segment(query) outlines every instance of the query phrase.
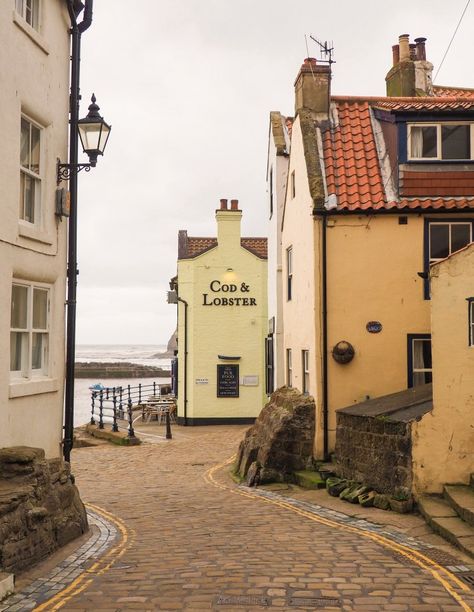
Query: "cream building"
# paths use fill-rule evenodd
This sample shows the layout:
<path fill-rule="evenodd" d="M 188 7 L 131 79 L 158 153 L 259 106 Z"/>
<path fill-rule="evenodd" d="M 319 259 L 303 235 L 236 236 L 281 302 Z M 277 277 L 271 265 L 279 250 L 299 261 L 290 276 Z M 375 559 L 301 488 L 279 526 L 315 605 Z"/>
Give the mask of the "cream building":
<path fill-rule="evenodd" d="M 253 422 L 266 401 L 264 353 L 267 328 L 267 238 L 242 238 L 240 228 L 242 213 L 238 208 L 238 200 L 232 200 L 230 210 L 227 206 L 227 200 L 221 200 L 221 209 L 216 211 L 217 238 L 198 238 L 188 236 L 186 231 L 179 231 L 178 258 L 178 275 L 174 280 L 178 295 L 178 423 L 189 425 Z"/>
<path fill-rule="evenodd" d="M 22 445 L 44 448 L 48 457 L 56 457 L 61 454 L 64 359 L 64 324 L 66 260 L 66 221 L 55 214 L 57 158 L 67 162 L 69 77 L 69 19 L 66 3 L 60 0 L 5 0 L 0 3 L 0 38 L 3 51 L 0 58 L 0 115 L 2 119 L 1 164 L 0 173 L 2 221 L 0 225 L 0 373 L 0 447 Z"/>
<path fill-rule="evenodd" d="M 474 173 L 473 160 L 474 90 L 432 86 L 430 77 L 433 66 L 426 60 L 424 37 L 410 46 L 409 37 L 403 34 L 394 49 L 393 66 L 387 76 L 387 96 L 332 96 L 330 67 L 311 58 L 306 58 L 295 80 L 295 108 L 281 236 L 284 360 L 285 383 L 315 397 L 316 407 L 315 456 L 324 457 L 334 449 L 337 409 L 432 381 L 429 266 L 474 240 Z"/>
<path fill-rule="evenodd" d="M 413 463 L 414 485 L 418 491 L 441 492 L 445 483 L 469 483 L 470 474 L 474 472 L 474 243 L 470 245 L 431 267 L 431 322 L 433 369 L 433 409 L 413 426 Z"/>

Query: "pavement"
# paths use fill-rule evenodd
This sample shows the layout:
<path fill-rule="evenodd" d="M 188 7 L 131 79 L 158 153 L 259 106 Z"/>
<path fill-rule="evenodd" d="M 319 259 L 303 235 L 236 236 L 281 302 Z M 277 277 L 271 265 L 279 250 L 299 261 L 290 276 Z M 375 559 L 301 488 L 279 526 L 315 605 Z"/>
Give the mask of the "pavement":
<path fill-rule="evenodd" d="M 134 447 L 103 445 L 73 450 L 72 470 L 90 516 L 91 533 L 17 579 L 17 594 L 0 605 L 2 611 L 44 610 L 93 611 L 215 610 L 225 612 L 273 608 L 282 610 L 389 611 L 447 612 L 474 610 L 474 592 L 465 579 L 474 576 L 473 561 L 432 533 L 420 517 L 357 507 L 328 496 L 324 491 L 304 491 L 295 486 L 277 485 L 253 489 L 237 485 L 230 475 L 231 457 L 236 452 L 246 426 L 173 427 L 173 440 L 165 440 L 163 426 L 137 422 L 134 427 L 146 442 Z"/>

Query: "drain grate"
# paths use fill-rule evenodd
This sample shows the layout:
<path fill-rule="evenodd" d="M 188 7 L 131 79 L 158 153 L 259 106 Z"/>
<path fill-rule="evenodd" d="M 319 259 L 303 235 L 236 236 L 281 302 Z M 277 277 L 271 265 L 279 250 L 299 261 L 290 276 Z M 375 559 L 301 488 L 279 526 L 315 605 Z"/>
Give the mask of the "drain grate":
<path fill-rule="evenodd" d="M 428 548 L 420 550 L 422 554 L 431 559 L 431 560 L 444 566 L 454 566 L 459 565 L 459 560 L 443 550 L 434 548 Z"/>
<path fill-rule="evenodd" d="M 263 596 L 262 597 L 256 596 L 229 596 L 219 595 L 215 604 L 223 606 L 229 605 L 240 606 L 259 606 L 266 607 L 270 606 L 270 598 Z"/>
<path fill-rule="evenodd" d="M 473 591 L 474 589 L 474 572 L 458 572 L 460 573 L 456 573 L 456 576 L 470 586 Z"/>
<path fill-rule="evenodd" d="M 322 596 L 320 597 L 305 598 L 301 597 L 293 597 L 288 600 L 288 605 L 292 607 L 306 607 L 313 608 L 336 607 L 341 607 L 341 602 L 338 598 L 325 597 Z"/>

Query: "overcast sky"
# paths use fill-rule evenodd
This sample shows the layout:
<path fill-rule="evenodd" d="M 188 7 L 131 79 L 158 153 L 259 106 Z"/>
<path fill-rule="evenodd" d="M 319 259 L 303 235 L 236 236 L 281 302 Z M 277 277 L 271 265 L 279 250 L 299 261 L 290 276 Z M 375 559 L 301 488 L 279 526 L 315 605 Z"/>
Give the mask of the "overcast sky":
<path fill-rule="evenodd" d="M 427 37 L 427 59 L 435 64 L 435 75 L 467 0 L 400 0 L 388 3 L 372 0 L 292 0 L 95 0 L 93 26 L 82 35 L 81 116 L 85 116 L 91 93 L 95 92 L 103 116 L 113 127 L 105 155 L 91 173 L 79 175 L 79 275 L 77 343 L 140 344 L 166 343 L 176 324 L 176 307 L 165 303 L 169 280 L 176 272 L 178 229 L 187 229 L 190 236 L 216 235 L 214 213 L 220 198 L 238 198 L 243 211 L 242 234 L 249 236 L 266 236 L 267 205 L 265 177 L 269 111 L 293 114 L 294 95 L 293 84 L 303 59 L 307 56 L 305 34 L 311 56 L 321 57 L 309 35 L 334 42 L 336 63 L 333 67 L 332 93 L 355 95 L 385 95 L 385 75 L 391 66 L 392 48 L 401 33 Z M 437 84 L 473 87 L 473 5 L 469 7 L 437 79 Z"/>

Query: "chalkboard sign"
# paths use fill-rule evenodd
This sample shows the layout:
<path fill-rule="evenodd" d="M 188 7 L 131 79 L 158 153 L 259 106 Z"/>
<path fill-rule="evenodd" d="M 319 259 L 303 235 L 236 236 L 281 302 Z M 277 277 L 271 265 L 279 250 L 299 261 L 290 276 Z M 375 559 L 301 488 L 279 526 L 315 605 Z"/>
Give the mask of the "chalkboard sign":
<path fill-rule="evenodd" d="M 239 397 L 239 365 L 225 365 L 217 364 L 217 397 Z"/>

